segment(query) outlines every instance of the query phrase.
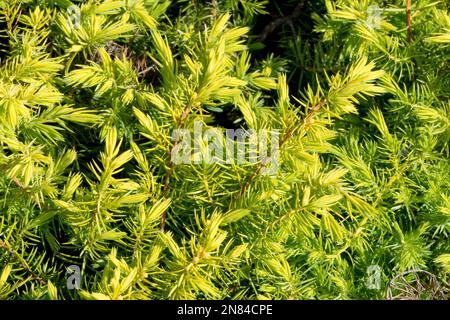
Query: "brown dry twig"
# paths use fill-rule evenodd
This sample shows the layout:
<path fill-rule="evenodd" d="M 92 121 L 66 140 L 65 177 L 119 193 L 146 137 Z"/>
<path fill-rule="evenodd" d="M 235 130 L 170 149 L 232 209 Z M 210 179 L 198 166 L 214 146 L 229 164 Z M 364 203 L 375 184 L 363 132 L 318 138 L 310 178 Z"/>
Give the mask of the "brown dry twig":
<path fill-rule="evenodd" d="M 47 284 L 47 281 L 41 277 L 36 274 L 26 263 L 24 259 L 7 245 L 4 241 L 0 240 L 0 248 L 1 248 L 8 252 L 13 259 L 19 262 L 21 266 L 27 273 L 31 275 L 32 279 L 38 281 L 40 284 L 45 285 Z"/>

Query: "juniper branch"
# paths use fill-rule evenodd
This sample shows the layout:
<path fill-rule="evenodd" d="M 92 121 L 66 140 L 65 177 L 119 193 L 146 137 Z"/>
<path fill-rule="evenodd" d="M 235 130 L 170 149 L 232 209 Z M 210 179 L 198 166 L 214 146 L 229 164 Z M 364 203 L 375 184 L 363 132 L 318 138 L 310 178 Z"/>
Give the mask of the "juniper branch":
<path fill-rule="evenodd" d="M 0 238 L 0 248 L 2 248 L 10 254 L 13 258 L 15 260 L 19 262 L 21 266 L 27 273 L 31 275 L 32 279 L 37 281 L 43 285 L 47 285 L 47 280 L 43 279 L 32 270 L 31 269 L 28 265 L 26 261 L 3 241 Z"/>
<path fill-rule="evenodd" d="M 175 141 L 173 144 L 172 148 L 171 148 L 168 156 L 168 160 L 169 164 L 168 165 L 169 169 L 168 169 L 164 178 L 164 184 L 162 192 L 164 197 L 169 191 L 170 187 L 170 180 L 173 174 L 174 168 L 174 164 L 171 158 L 173 152 L 177 146 L 179 141 Z M 182 114 L 177 122 L 177 128 L 182 128 L 191 110 L 191 104 L 188 104 L 184 109 Z M 167 216 L 167 212 L 165 209 L 161 216 L 160 230 L 164 232 Z"/>
<path fill-rule="evenodd" d="M 296 130 L 302 127 L 306 124 L 310 122 L 311 120 L 324 105 L 326 104 L 327 100 L 323 98 L 323 100 L 311 107 L 308 115 L 304 118 L 302 123 L 296 122 L 291 128 L 287 129 L 284 134 L 280 141 L 279 148 L 281 149 L 294 134 L 295 134 Z M 237 195 L 236 200 L 242 196 L 247 190 L 253 181 L 264 167 L 269 163 L 270 157 L 266 156 L 257 164 L 255 169 L 241 189 Z"/>

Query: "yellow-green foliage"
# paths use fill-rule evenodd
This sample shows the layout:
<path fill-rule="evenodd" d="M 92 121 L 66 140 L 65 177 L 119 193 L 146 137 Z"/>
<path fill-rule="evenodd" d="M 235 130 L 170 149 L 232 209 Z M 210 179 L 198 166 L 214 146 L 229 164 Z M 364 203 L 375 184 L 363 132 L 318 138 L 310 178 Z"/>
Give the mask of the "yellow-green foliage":
<path fill-rule="evenodd" d="M 289 24 L 279 27 L 277 44 L 282 50 L 278 57 L 257 45 L 255 20 L 265 16 L 267 0 L 223 1 L 94 0 L 80 1 L 0 0 L 1 45 L 0 60 L 0 299 L 277 299 L 384 298 L 388 281 L 400 272 L 419 268 L 435 273 L 444 285 L 450 271 L 450 193 L 449 141 L 450 137 L 450 74 L 448 66 L 450 21 L 446 2 L 414 1 L 413 39 L 407 39 L 404 1 L 390 1 L 376 29 L 367 25 L 367 11 L 374 1 L 305 1 L 304 17 L 313 27 L 306 38 L 301 25 Z M 229 107 L 239 116 L 228 123 L 246 129 L 280 132 L 278 170 L 269 176 L 261 174 L 268 163 L 210 163 L 174 164 L 171 160 L 173 130 L 194 128 L 200 122 L 205 129 L 224 127 L 216 119 L 226 118 Z M 367 269 L 375 264 L 381 268 L 381 290 L 367 289 Z M 66 286 L 71 264 L 81 267 L 81 289 L 71 290 Z"/>

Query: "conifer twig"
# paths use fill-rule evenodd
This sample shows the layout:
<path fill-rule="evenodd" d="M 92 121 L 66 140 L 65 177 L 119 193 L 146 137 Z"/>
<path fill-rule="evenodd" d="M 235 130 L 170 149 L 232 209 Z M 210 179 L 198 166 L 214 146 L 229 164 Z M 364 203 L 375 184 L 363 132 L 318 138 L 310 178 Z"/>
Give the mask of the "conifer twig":
<path fill-rule="evenodd" d="M 304 119 L 301 125 L 296 124 L 287 130 L 284 134 L 280 141 L 279 148 L 281 148 L 293 135 L 297 129 L 302 125 L 307 124 L 318 111 L 324 106 L 327 101 L 328 100 L 324 99 L 316 104 L 311 108 L 309 113 Z M 267 165 L 269 157 L 266 156 L 261 162 L 259 162 L 254 171 L 249 177 L 244 185 L 238 194 L 237 198 L 241 197 L 249 187 L 251 183 L 256 177 L 263 168 Z"/>
<path fill-rule="evenodd" d="M 411 0 L 407 0 L 407 24 L 408 38 L 409 42 L 410 42 L 414 40 L 413 38 L 411 16 Z"/>

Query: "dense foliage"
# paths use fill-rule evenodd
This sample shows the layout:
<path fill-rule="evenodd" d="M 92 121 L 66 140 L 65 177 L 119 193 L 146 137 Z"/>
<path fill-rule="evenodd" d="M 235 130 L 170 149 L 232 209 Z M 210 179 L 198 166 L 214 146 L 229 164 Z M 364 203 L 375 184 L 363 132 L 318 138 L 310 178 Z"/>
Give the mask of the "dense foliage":
<path fill-rule="evenodd" d="M 391 279 L 406 272 L 427 272 L 438 280 L 423 298 L 441 298 L 447 294 L 450 269 L 450 149 L 450 7 L 446 1 L 416 0 L 371 1 L 367 0 L 307 1 L 223 0 L 204 1 L 126 0 L 48 1 L 38 0 L 0 0 L 0 299 L 341 299 L 358 298 L 385 299 Z M 203 160 L 181 165 L 172 161 L 173 151 L 179 146 L 172 136 L 179 129 L 192 129 L 199 124 L 207 128 L 279 131 L 277 170 L 263 174 L 272 164 L 265 158 L 246 163 L 207 161 L 211 146 L 206 135 L 193 139 Z M 70 290 L 68 266 L 81 267 L 80 289 Z M 368 287 L 368 269 L 378 267 L 381 286 Z"/>

